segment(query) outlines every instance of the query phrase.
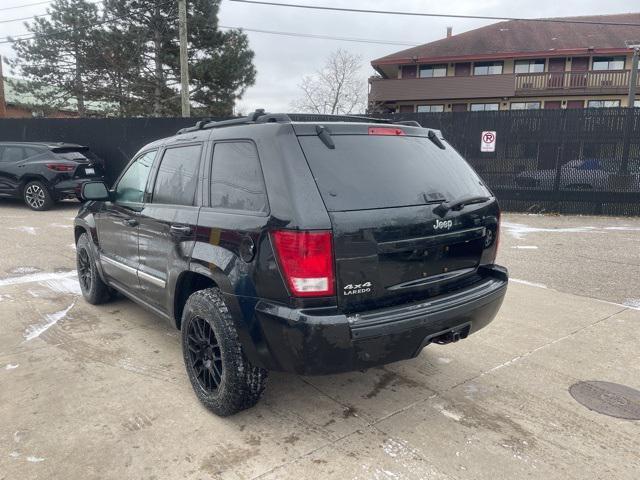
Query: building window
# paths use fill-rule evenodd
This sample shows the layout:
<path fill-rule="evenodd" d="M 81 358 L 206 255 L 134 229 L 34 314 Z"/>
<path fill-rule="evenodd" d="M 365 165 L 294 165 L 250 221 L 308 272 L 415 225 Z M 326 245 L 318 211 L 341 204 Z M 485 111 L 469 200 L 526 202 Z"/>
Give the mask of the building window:
<path fill-rule="evenodd" d="M 621 56 L 622 57 L 593 57 L 593 70 L 624 70 L 625 66 L 625 57 Z"/>
<path fill-rule="evenodd" d="M 502 74 L 503 70 L 503 61 L 498 61 L 496 62 L 478 62 L 474 64 L 474 75 L 485 75 Z"/>
<path fill-rule="evenodd" d="M 518 60 L 515 62 L 514 71 L 516 73 L 537 73 L 544 72 L 545 68 L 545 59 L 536 59 L 534 60 Z"/>
<path fill-rule="evenodd" d="M 588 109 L 589 108 L 613 108 L 620 107 L 620 100 L 589 100 L 587 104 Z"/>
<path fill-rule="evenodd" d="M 512 102 L 510 105 L 510 109 L 513 110 L 536 110 L 541 108 L 541 102 L 537 101 L 533 102 Z"/>
<path fill-rule="evenodd" d="M 417 69 L 415 65 L 406 65 L 401 67 L 401 78 L 405 79 L 408 78 L 416 78 L 417 73 Z"/>
<path fill-rule="evenodd" d="M 417 108 L 417 112 L 420 113 L 430 113 L 443 112 L 444 110 L 444 105 L 418 105 Z"/>
<path fill-rule="evenodd" d="M 443 77 L 447 76 L 447 64 L 438 64 L 436 65 L 421 65 L 419 73 L 420 78 L 437 77 Z"/>
<path fill-rule="evenodd" d="M 640 108 L 640 100 L 635 100 L 634 103 L 634 108 Z"/>
<path fill-rule="evenodd" d="M 475 104 L 471 104 L 471 111 L 498 111 L 499 109 L 499 103 L 473 103 Z"/>

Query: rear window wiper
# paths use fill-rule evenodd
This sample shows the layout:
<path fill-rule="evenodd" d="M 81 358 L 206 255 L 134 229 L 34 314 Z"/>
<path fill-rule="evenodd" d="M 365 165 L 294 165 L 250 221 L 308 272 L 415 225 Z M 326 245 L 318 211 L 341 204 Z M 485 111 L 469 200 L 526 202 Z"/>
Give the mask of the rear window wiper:
<path fill-rule="evenodd" d="M 335 149 L 335 144 L 331 136 L 331 132 L 325 127 L 320 125 L 316 125 L 316 132 L 321 141 L 324 143 L 327 148 L 331 149 Z"/>
<path fill-rule="evenodd" d="M 450 201 L 446 201 L 435 207 L 433 211 L 438 215 L 442 217 L 450 210 L 456 211 L 461 210 L 464 206 L 473 204 L 482 203 L 489 201 L 492 197 L 484 196 L 467 196 L 459 199 Z"/>

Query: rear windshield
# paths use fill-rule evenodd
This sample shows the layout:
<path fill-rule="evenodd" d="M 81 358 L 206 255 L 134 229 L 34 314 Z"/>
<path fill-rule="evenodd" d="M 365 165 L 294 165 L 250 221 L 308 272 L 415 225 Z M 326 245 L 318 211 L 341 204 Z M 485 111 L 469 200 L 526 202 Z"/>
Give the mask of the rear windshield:
<path fill-rule="evenodd" d="M 101 159 L 87 148 L 79 147 L 65 147 L 61 148 L 55 148 L 51 150 L 60 158 L 66 160 L 77 160 L 86 161 L 84 160 L 95 161 L 101 163 Z"/>
<path fill-rule="evenodd" d="M 298 137 L 328 211 L 344 211 L 419 205 L 442 200 L 452 200 L 467 196 L 485 196 L 490 195 L 478 176 L 460 155 L 449 146 L 444 150 L 440 149 L 425 137 L 395 136 L 332 135 L 336 149 L 330 149 L 316 136 L 302 136 Z"/>

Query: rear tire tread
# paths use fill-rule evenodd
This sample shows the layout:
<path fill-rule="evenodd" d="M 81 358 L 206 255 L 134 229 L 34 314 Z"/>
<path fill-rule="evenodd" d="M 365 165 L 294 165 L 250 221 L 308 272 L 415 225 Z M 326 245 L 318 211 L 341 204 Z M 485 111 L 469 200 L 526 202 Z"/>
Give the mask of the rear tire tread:
<path fill-rule="evenodd" d="M 262 368 L 253 366 L 246 357 L 242 348 L 233 319 L 219 289 L 215 287 L 195 292 L 188 299 L 183 312 L 182 322 L 183 354 L 188 375 L 197 396 L 203 404 L 219 416 L 229 416 L 254 406 L 260 398 L 265 388 L 267 376 L 267 371 Z M 186 337 L 190 320 L 196 316 L 208 320 L 221 347 L 223 359 L 223 380 L 217 392 L 210 394 L 202 389 L 190 366 Z"/>

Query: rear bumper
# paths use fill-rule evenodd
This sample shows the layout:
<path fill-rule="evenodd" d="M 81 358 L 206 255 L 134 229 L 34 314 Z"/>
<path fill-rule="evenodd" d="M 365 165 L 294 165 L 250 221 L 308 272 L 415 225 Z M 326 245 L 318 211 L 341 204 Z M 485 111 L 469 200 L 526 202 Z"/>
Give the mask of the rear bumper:
<path fill-rule="evenodd" d="M 426 301 L 350 315 L 341 314 L 323 309 L 297 310 L 264 301 L 256 303 L 256 319 L 262 334 L 263 344 L 252 350 L 258 353 L 258 362 L 269 369 L 306 374 L 325 374 L 357 370 L 415 357 L 428 344 L 434 342 L 439 343 L 459 339 L 476 332 L 492 321 L 501 305 L 507 288 L 508 278 L 506 269 L 497 266 L 484 269 L 486 274 L 483 280 L 466 289 Z"/>

